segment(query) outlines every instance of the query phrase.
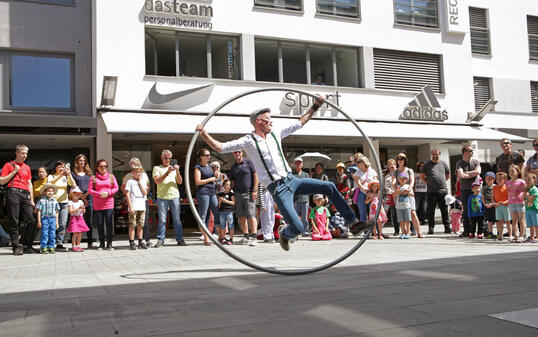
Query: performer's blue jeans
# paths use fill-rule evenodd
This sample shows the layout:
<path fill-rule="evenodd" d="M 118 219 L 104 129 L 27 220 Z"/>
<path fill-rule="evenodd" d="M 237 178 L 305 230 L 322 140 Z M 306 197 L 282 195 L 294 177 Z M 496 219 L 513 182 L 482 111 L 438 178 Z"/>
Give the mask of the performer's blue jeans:
<path fill-rule="evenodd" d="M 282 215 L 289 225 L 282 232 L 283 237 L 287 239 L 292 239 L 303 232 L 303 224 L 294 207 L 293 198 L 295 193 L 307 195 L 312 194 L 319 193 L 327 196 L 332 203 L 344 218 L 347 224 L 351 224 L 357 220 L 355 214 L 341 195 L 333 183 L 310 178 L 296 178 L 291 173 L 286 177 L 275 181 L 268 186 L 268 188 Z"/>

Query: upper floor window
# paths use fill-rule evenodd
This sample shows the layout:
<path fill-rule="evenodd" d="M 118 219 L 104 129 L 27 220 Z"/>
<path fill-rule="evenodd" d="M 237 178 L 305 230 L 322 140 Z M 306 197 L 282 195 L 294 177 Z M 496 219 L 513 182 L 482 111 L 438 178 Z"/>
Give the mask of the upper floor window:
<path fill-rule="evenodd" d="M 256 6 L 274 8 L 292 10 L 298 11 L 302 11 L 303 9 L 303 5 L 302 0 L 254 0 L 254 5 Z"/>
<path fill-rule="evenodd" d="M 347 17 L 360 18 L 360 7 L 359 0 L 317 0 L 317 12 L 322 14 L 326 14 Z"/>
<path fill-rule="evenodd" d="M 75 0 L 18 0 L 21 1 L 39 2 L 45 3 L 60 4 L 75 4 Z"/>
<path fill-rule="evenodd" d="M 439 27 L 438 8 L 438 0 L 394 0 L 395 23 L 400 24 L 424 27 L 432 27 L 436 28 Z"/>
<path fill-rule="evenodd" d="M 469 7 L 470 32 L 471 34 L 471 45 L 472 53 L 479 54 L 490 55 L 490 37 L 488 20 L 487 15 L 487 10 L 481 8 Z"/>
<path fill-rule="evenodd" d="M 475 107 L 475 111 L 478 111 L 493 97 L 491 87 L 491 78 L 479 77 L 474 77 L 474 91 Z"/>
<path fill-rule="evenodd" d="M 374 69 L 375 87 L 381 89 L 420 91 L 424 86 L 429 85 L 435 93 L 439 93 L 443 92 L 442 88 L 440 55 L 391 50 L 374 48 Z"/>
<path fill-rule="evenodd" d="M 322 45 L 313 45 L 297 42 L 284 42 L 272 40 L 255 39 L 255 48 L 256 80 L 260 81 L 322 85 L 353 87 L 359 87 L 359 70 L 358 49 L 350 47 L 341 47 Z"/>
<path fill-rule="evenodd" d="M 538 16 L 529 16 L 528 14 L 527 19 L 528 34 L 529 46 L 529 54 L 531 60 L 538 60 Z"/>
<path fill-rule="evenodd" d="M 146 74 L 151 75 L 174 76 L 183 76 L 228 79 L 240 79 L 239 50 L 239 41 L 237 37 L 212 34 L 188 33 L 159 29 L 146 29 L 145 46 Z"/>
<path fill-rule="evenodd" d="M 69 110 L 73 109 L 73 87 L 72 64 L 72 56 L 41 54 L 18 53 L 9 54 L 9 108 L 18 109 L 52 109 Z"/>
<path fill-rule="evenodd" d="M 531 82 L 531 98 L 532 112 L 538 112 L 538 82 Z"/>

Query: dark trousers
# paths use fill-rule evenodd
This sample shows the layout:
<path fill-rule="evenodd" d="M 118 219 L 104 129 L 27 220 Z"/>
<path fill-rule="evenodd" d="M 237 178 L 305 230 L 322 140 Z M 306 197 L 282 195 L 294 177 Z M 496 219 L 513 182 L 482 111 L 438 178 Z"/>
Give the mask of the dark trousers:
<path fill-rule="evenodd" d="M 446 231 L 446 229 L 450 230 L 450 224 L 448 214 L 448 210 L 444 199 L 447 193 L 441 193 L 427 192 L 427 204 L 428 224 L 429 228 L 433 229 L 435 225 L 435 209 L 437 205 L 441 212 L 442 218 L 442 222 Z"/>
<path fill-rule="evenodd" d="M 90 199 L 85 209 L 86 212 L 84 213 L 83 217 L 85 222 L 89 229 L 89 231 L 85 233 L 87 237 L 87 242 L 89 243 L 93 242 L 93 224 L 94 212 L 92 202 L 92 200 Z"/>
<path fill-rule="evenodd" d="M 484 219 L 483 215 L 478 217 L 472 217 L 468 219 L 470 223 L 469 232 L 469 234 L 474 234 L 477 230 L 477 234 L 484 234 L 485 228 L 484 223 Z"/>
<path fill-rule="evenodd" d="M 105 242 L 105 223 L 106 225 L 106 241 L 107 245 L 111 245 L 113 240 L 113 209 L 107 209 L 103 210 L 96 210 L 94 211 L 96 215 L 97 221 L 98 231 L 100 246 L 104 246 Z"/>
<path fill-rule="evenodd" d="M 149 204 L 147 200 L 146 201 L 146 205 L 145 220 L 143 230 L 143 237 L 146 242 L 149 242 L 150 240 L 150 231 L 148 219 L 149 219 Z"/>
<path fill-rule="evenodd" d="M 468 199 L 471 194 L 473 194 L 472 190 L 468 189 L 462 189 L 461 192 L 461 200 L 463 208 L 462 216 L 463 220 L 463 226 L 464 232 L 465 234 L 470 233 L 470 220 L 467 214 L 468 214 Z"/>
<path fill-rule="evenodd" d="M 397 220 L 397 214 L 396 209 L 394 205 L 392 205 L 388 207 L 387 218 L 392 222 L 394 229 L 394 233 L 397 234 L 399 233 L 399 224 Z"/>
<path fill-rule="evenodd" d="M 19 244 L 19 224 L 23 222 L 26 226 L 26 229 L 23 233 L 21 243 L 27 246 L 32 246 L 35 235 L 35 223 L 33 213 L 33 207 L 31 201 L 30 193 L 25 190 L 11 188 L 7 190 L 6 201 L 6 208 L 8 219 L 8 224 L 5 231 L 10 235 L 14 250 Z"/>
<path fill-rule="evenodd" d="M 426 218 L 427 204 L 427 193 L 425 192 L 416 192 L 415 194 L 416 210 L 417 216 L 421 225 L 425 223 Z"/>

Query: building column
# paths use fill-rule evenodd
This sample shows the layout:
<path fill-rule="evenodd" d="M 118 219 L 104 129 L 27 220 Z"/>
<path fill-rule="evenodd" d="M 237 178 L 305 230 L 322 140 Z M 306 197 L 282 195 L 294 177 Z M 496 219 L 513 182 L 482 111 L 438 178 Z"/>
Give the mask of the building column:
<path fill-rule="evenodd" d="M 364 88 L 375 88 L 374 60 L 374 56 L 373 47 L 361 47 L 362 61 L 360 65 L 361 67 L 361 83 Z"/>
<path fill-rule="evenodd" d="M 242 66 L 241 70 L 242 74 L 242 79 L 245 80 L 256 81 L 255 64 L 255 43 L 253 35 L 245 34 L 241 34 L 241 47 L 242 53 L 240 63 Z"/>
<path fill-rule="evenodd" d="M 376 170 L 378 169 L 376 163 L 375 164 L 374 157 L 372 151 L 365 140 L 363 140 L 363 145 L 362 143 L 363 150 L 363 154 L 370 160 L 372 169 Z M 372 143 L 377 155 L 379 156 L 379 140 L 370 139 Z M 381 163 L 381 167 L 384 164 L 382 163 Z M 379 169 L 382 170 L 382 167 Z"/>
<path fill-rule="evenodd" d="M 106 126 L 100 113 L 98 113 L 97 120 L 97 127 L 96 150 L 96 158 L 97 160 L 101 159 L 105 159 L 109 164 L 109 171 L 112 172 L 112 168 L 113 164 L 112 159 L 112 135 L 107 132 Z"/>

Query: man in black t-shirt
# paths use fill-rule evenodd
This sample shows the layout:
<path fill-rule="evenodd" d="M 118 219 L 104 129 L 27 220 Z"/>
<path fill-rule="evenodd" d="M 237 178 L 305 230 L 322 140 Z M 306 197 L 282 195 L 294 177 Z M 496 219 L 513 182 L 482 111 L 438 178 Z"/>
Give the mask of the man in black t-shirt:
<path fill-rule="evenodd" d="M 468 211 L 467 207 L 468 205 L 468 199 L 471 194 L 473 194 L 472 188 L 472 184 L 481 173 L 481 168 L 479 160 L 472 157 L 474 150 L 471 146 L 464 146 L 462 149 L 462 153 L 463 159 L 462 159 L 456 163 L 456 172 L 457 176 L 460 180 L 461 192 L 461 199 L 463 206 L 463 215 L 462 213 L 464 228 L 464 232 L 462 233 L 462 237 L 467 236 L 469 232 L 470 221 L 467 215 Z"/>
<path fill-rule="evenodd" d="M 236 162 L 232 165 L 230 173 L 230 179 L 232 182 L 235 195 L 235 205 L 236 215 L 239 220 L 240 227 L 243 232 L 244 236 L 240 243 L 247 244 L 254 247 L 257 243 L 256 235 L 257 231 L 256 210 L 256 206 L 258 179 L 255 167 L 251 160 L 243 158 L 243 150 L 233 151 L 233 155 Z M 247 220 L 249 225 L 247 228 Z M 250 226 L 250 235 L 249 229 Z"/>
<path fill-rule="evenodd" d="M 451 233 L 450 224 L 448 217 L 448 210 L 444 199 L 448 192 L 446 181 L 450 179 L 450 171 L 448 166 L 444 161 L 440 160 L 440 150 L 436 148 L 431 150 L 431 160 L 425 163 L 420 174 L 420 179 L 427 184 L 427 207 L 428 225 L 429 227 L 428 234 L 434 234 L 435 218 L 435 209 L 437 205 L 441 211 L 442 221 L 445 228 L 445 233 Z"/>
<path fill-rule="evenodd" d="M 520 153 L 512 151 L 512 143 L 508 138 L 503 138 L 500 142 L 501 149 L 503 150 L 503 153 L 496 158 L 495 163 L 496 168 L 496 172 L 503 172 L 508 174 L 508 170 L 510 165 L 514 164 L 519 166 L 523 170 L 523 164 L 525 161 L 523 157 Z"/>

